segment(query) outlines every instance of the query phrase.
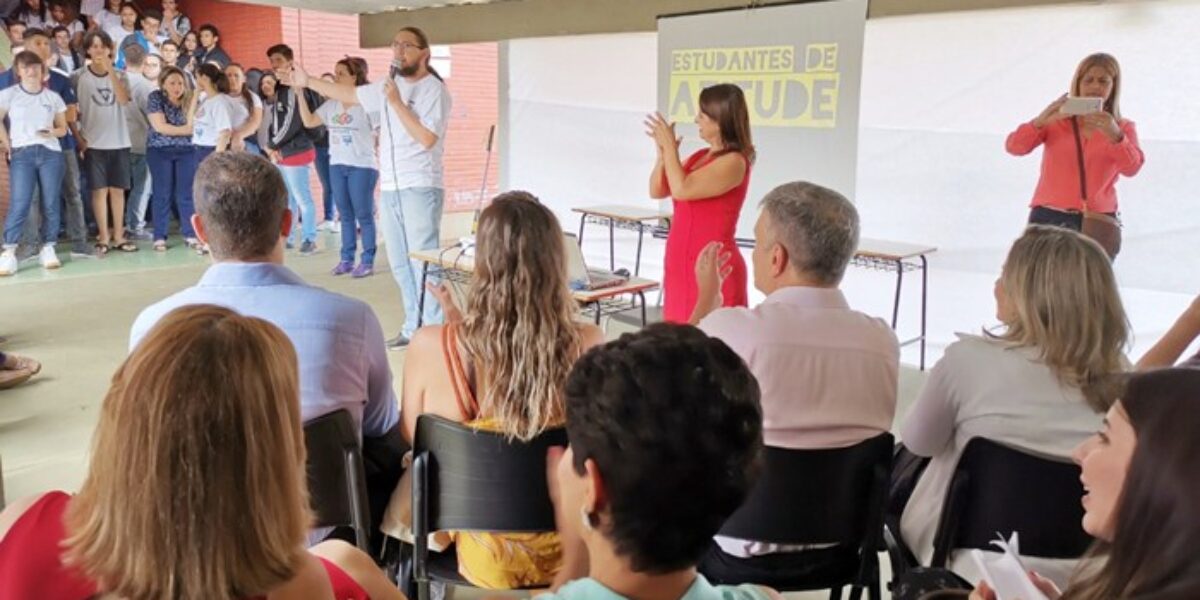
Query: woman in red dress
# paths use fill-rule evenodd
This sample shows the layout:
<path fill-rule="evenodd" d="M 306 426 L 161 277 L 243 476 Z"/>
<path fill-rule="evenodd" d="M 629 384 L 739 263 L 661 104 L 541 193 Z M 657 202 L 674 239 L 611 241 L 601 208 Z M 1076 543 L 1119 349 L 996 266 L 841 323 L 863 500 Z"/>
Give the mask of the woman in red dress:
<path fill-rule="evenodd" d="M 694 153 L 684 161 L 680 159 L 674 125 L 656 113 L 646 120 L 647 134 L 656 142 L 658 157 L 649 182 L 650 197 L 660 199 L 671 195 L 674 211 L 666 246 L 664 285 L 664 321 L 687 323 L 697 301 L 697 290 L 694 267 L 698 255 L 707 244 L 716 240 L 731 255 L 729 276 L 725 278 L 722 289 L 723 306 L 747 306 L 747 274 L 745 262 L 737 248 L 734 237 L 739 215 L 747 193 L 754 154 L 747 107 L 741 88 L 731 84 L 720 84 L 703 89 L 699 98 L 699 111 L 695 120 L 701 139 L 708 143 L 708 147 Z"/>

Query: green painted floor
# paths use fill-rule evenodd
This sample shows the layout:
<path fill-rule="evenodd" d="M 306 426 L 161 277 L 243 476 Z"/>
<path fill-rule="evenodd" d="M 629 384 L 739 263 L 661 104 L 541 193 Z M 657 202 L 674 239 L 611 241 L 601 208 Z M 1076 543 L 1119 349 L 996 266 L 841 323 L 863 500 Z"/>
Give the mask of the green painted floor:
<path fill-rule="evenodd" d="M 86 471 L 86 458 L 97 412 L 111 376 L 126 355 L 129 330 L 138 313 L 148 305 L 196 282 L 210 261 L 177 244 L 165 253 L 154 253 L 147 242 L 138 253 L 113 252 L 101 259 L 71 261 L 63 254 L 63 268 L 46 272 L 35 262 L 25 263 L 15 276 L 0 278 L 0 334 L 8 339 L 2 350 L 30 356 L 42 361 L 42 373 L 23 386 L 0 392 L 0 447 L 5 497 L 12 499 L 50 489 L 76 490 Z M 368 301 L 374 308 L 389 336 L 400 328 L 403 318 L 399 295 L 380 250 L 380 273 L 368 278 L 333 277 L 329 272 L 337 261 L 337 234 L 321 233 L 321 252 L 307 257 L 289 251 L 285 263 L 312 284 Z M 389 354 L 397 377 L 401 370 L 403 352 Z"/>

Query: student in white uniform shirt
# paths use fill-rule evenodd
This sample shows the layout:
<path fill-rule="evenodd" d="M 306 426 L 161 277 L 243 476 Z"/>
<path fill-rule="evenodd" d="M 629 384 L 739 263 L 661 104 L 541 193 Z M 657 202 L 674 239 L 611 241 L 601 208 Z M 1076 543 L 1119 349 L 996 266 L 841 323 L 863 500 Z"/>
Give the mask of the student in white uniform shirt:
<path fill-rule="evenodd" d="M 197 84 L 200 100 L 196 111 L 192 142 L 195 147 L 195 163 L 197 167 L 210 153 L 229 150 L 233 129 L 238 118 L 239 108 L 234 100 L 228 96 L 229 82 L 221 68 L 213 64 L 206 63 L 197 68 Z"/>
<path fill-rule="evenodd" d="M 340 260 L 331 273 L 336 276 L 349 273 L 354 279 L 372 275 L 376 249 L 376 233 L 374 219 L 374 192 L 379 175 L 375 158 L 375 133 L 378 126 L 379 113 L 368 114 L 361 105 L 353 104 L 348 106 L 337 100 L 326 101 L 314 113 L 308 106 L 303 93 L 297 96 L 304 125 L 310 128 L 327 126 L 330 144 L 330 175 L 333 197 L 341 222 L 341 251 Z M 335 64 L 335 82 L 344 86 L 362 86 L 367 84 L 367 65 L 364 59 L 348 56 Z M 356 229 L 361 231 L 363 247 L 360 263 L 355 267 L 357 239 Z"/>
<path fill-rule="evenodd" d="M 223 69 L 229 82 L 229 96 L 235 103 L 238 113 L 234 123 L 235 129 L 231 141 L 231 147 L 236 150 L 243 150 L 256 154 L 262 154 L 257 142 L 257 133 L 263 119 L 263 104 L 261 99 L 248 89 L 246 73 L 242 66 L 237 63 L 232 63 Z"/>
<path fill-rule="evenodd" d="M 35 179 L 39 185 L 43 217 L 39 259 L 43 268 L 52 269 L 61 266 L 54 250 L 60 224 L 59 195 L 63 179 L 64 161 L 59 139 L 67 134 L 66 105 L 60 96 L 42 85 L 46 67 L 41 58 L 33 52 L 25 51 L 15 57 L 14 62 L 20 83 L 0 92 L 0 123 L 6 115 L 10 122 L 9 128 L 0 125 L 0 148 L 10 161 L 10 208 L 4 225 L 3 250 L 0 254 L 0 276 L 13 275 L 18 269 L 16 252 L 24 224 L 34 202 L 33 195 Z"/>
<path fill-rule="evenodd" d="M 382 192 L 380 214 L 389 262 L 402 294 L 406 319 L 400 334 L 387 341 L 390 349 L 406 347 L 418 323 L 419 270 L 408 257 L 409 251 L 437 249 L 444 198 L 442 155 L 445 135 L 451 108 L 451 97 L 445 83 L 429 65 L 431 51 L 427 36 L 417 27 L 404 27 L 395 34 L 391 46 L 394 55 L 392 75 L 379 82 L 359 87 L 326 82 L 310 77 L 298 64 L 290 74 L 279 73 L 297 86 L 308 87 L 332 100 L 348 105 L 361 104 L 367 113 L 381 113 L 379 156 Z M 425 302 L 421 323 L 428 325 L 442 322 L 443 316 L 438 302 Z"/>
<path fill-rule="evenodd" d="M 72 74 L 79 105 L 79 148 L 84 154 L 84 167 L 92 194 L 93 209 L 99 232 L 95 250 L 101 256 L 110 250 L 109 243 L 122 252 L 134 252 L 138 250 L 137 245 L 124 239 L 125 191 L 131 187 L 131 141 L 124 111 L 131 100 L 126 75 L 115 68 L 113 56 L 115 51 L 112 39 L 104 31 L 92 30 L 84 36 L 84 47 L 91 64 Z M 114 221 L 110 234 L 108 214 L 110 202 Z"/>

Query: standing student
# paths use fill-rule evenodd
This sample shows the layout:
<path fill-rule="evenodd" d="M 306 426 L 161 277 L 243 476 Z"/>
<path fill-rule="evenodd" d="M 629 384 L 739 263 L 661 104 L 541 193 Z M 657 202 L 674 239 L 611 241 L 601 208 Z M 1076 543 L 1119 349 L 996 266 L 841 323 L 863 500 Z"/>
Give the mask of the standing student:
<path fill-rule="evenodd" d="M 198 63 L 197 58 L 202 51 L 199 44 L 199 34 L 193 30 L 184 36 L 180 53 L 178 58 L 177 66 L 182 69 L 191 76 L 194 76 L 195 67 Z"/>
<path fill-rule="evenodd" d="M 146 52 L 141 46 L 136 45 L 125 48 L 126 72 L 131 102 L 124 111 L 131 141 L 130 163 L 131 167 L 131 186 L 126 205 L 126 225 L 134 240 L 152 239 L 146 229 L 145 215 L 147 207 L 147 199 L 144 193 L 149 174 L 146 157 L 147 149 L 146 145 L 149 125 L 147 117 L 149 97 L 156 87 L 156 82 L 145 77 L 142 72 L 147 57 Z"/>
<path fill-rule="evenodd" d="M 105 4 L 103 9 L 93 15 L 89 15 L 89 29 L 99 29 L 106 32 L 111 36 L 115 33 L 117 29 L 121 29 L 121 7 L 124 0 L 106 0 Z"/>
<path fill-rule="evenodd" d="M 15 19 L 23 23 L 28 27 L 33 28 L 42 28 L 49 17 L 47 7 L 43 4 L 42 0 L 24 0 L 14 15 Z"/>
<path fill-rule="evenodd" d="M 84 208 L 79 187 L 79 165 L 76 140 L 72 132 L 77 130 L 78 105 L 73 84 L 67 76 L 53 69 L 46 69 L 44 86 L 61 97 L 65 103 L 68 134 L 59 140 L 62 146 L 65 174 L 61 188 L 63 210 L 61 219 L 65 224 L 68 237 L 71 243 L 70 257 L 78 259 L 95 258 L 87 239 L 87 229 L 84 216 Z M 30 51 L 39 56 L 48 65 L 53 52 L 48 36 L 42 29 L 27 29 L 25 43 Z M 31 211 L 22 238 L 23 245 L 28 248 L 37 247 L 40 228 L 40 207 L 35 205 Z M 0 73 L 0 90 L 15 85 L 19 82 L 15 71 Z"/>
<path fill-rule="evenodd" d="M 91 191 L 94 214 L 98 228 L 96 252 L 102 255 L 108 253 L 110 242 L 122 252 L 134 252 L 138 250 L 137 245 L 124 239 L 125 190 L 131 186 L 130 137 L 124 111 L 131 100 L 126 78 L 113 64 L 114 43 L 107 33 L 94 29 L 84 36 L 84 46 L 91 64 L 72 75 L 80 107 L 80 147 L 84 154 L 84 166 Z M 109 210 L 111 204 L 113 225 L 110 235 L 109 222 Z"/>
<path fill-rule="evenodd" d="M 197 91 L 200 99 L 194 117 L 192 142 L 194 147 L 193 162 L 194 169 L 198 169 L 201 162 L 214 152 L 223 152 L 229 149 L 238 117 L 238 107 L 235 101 L 229 97 L 229 83 L 220 67 L 211 63 L 204 63 L 197 68 Z M 189 242 L 189 246 L 202 255 L 208 254 L 208 246 L 201 241 Z"/>
<path fill-rule="evenodd" d="M 15 57 L 15 67 L 21 82 L 0 92 L 0 124 L 7 115 L 11 124 L 7 127 L 0 125 L 0 148 L 10 162 L 10 195 L 11 203 L 4 227 L 3 250 L 0 254 L 0 277 L 15 274 L 18 269 L 16 251 L 24 223 L 34 202 L 34 180 L 39 183 L 43 215 L 39 260 L 43 268 L 54 269 L 61 265 L 55 251 L 59 225 L 59 192 L 63 177 L 62 149 L 58 139 L 67 134 L 66 106 L 61 97 L 44 86 L 45 65 L 39 55 L 25 50 Z"/>
<path fill-rule="evenodd" d="M 170 40 L 177 44 L 181 42 L 183 38 L 191 29 L 191 23 L 189 18 L 184 14 L 179 11 L 177 0 L 162 0 L 162 28 Z"/>
<path fill-rule="evenodd" d="M 376 249 L 376 235 L 374 219 L 374 192 L 379 174 L 375 159 L 375 132 L 378 114 L 368 114 L 361 105 L 346 105 L 337 100 L 327 100 L 315 113 L 310 111 L 304 94 L 297 94 L 299 104 L 305 127 L 327 126 L 330 145 L 330 185 L 341 223 L 341 241 L 340 260 L 331 273 L 336 276 L 349 273 L 354 279 L 372 275 Z M 335 81 L 342 85 L 362 86 L 368 83 L 366 61 L 359 58 L 348 57 L 335 64 Z M 363 248 L 360 263 L 355 267 L 357 230 L 362 230 Z"/>
<path fill-rule="evenodd" d="M 57 57 L 57 68 L 66 73 L 72 72 L 83 66 L 83 61 L 79 52 L 72 47 L 72 35 L 66 27 L 58 26 L 52 32 L 53 38 L 54 52 Z"/>
<path fill-rule="evenodd" d="M 655 142 L 658 157 L 649 180 L 649 195 L 656 199 L 671 197 L 675 213 L 666 244 L 663 317 L 665 321 L 687 323 L 697 302 L 697 288 L 693 268 L 701 250 L 711 242 L 719 242 L 732 252 L 729 264 L 731 271 L 722 284 L 723 306 L 748 306 L 747 268 L 735 240 L 736 227 L 748 188 L 755 152 L 751 137 L 748 109 L 741 88 L 731 84 L 719 84 L 704 89 L 700 95 L 696 121 L 700 137 L 709 146 L 694 153 L 684 161 L 679 156 L 679 141 L 672 125 L 657 113 L 646 120 L 647 133 Z"/>
<path fill-rule="evenodd" d="M 431 51 L 428 37 L 417 27 L 404 27 L 397 32 L 392 41 L 394 71 L 383 81 L 356 88 L 310 78 L 298 66 L 290 77 L 297 86 L 306 86 L 327 97 L 348 104 L 361 104 L 366 111 L 382 113 L 379 150 L 382 195 L 380 213 L 388 258 L 404 302 L 405 322 L 399 334 L 388 341 L 389 348 L 398 349 L 407 345 L 417 325 L 419 296 L 417 268 L 408 257 L 409 251 L 437 248 L 444 200 L 442 154 L 452 101 L 447 86 L 429 64 Z M 435 302 L 425 302 L 423 324 L 436 324 L 443 320 L 441 307 Z"/>
<path fill-rule="evenodd" d="M 150 126 L 147 142 L 147 162 L 151 172 L 154 251 L 167 250 L 167 236 L 172 207 L 178 212 L 181 232 L 189 246 L 200 247 L 190 219 L 193 214 L 192 189 L 195 167 L 192 139 L 195 102 L 193 93 L 188 86 L 184 72 L 176 67 L 168 66 L 159 79 L 159 89 L 150 94 L 147 113 Z"/>
<path fill-rule="evenodd" d="M 256 154 L 262 154 L 257 142 L 257 132 L 263 119 L 263 102 L 256 94 L 251 92 L 247 84 L 246 72 L 240 64 L 231 63 L 224 71 L 229 83 L 229 95 L 234 101 L 238 109 L 238 118 L 235 123 L 235 129 L 231 143 L 231 147 L 236 150 L 243 150 Z"/>
<path fill-rule="evenodd" d="M 157 82 L 159 76 L 161 75 L 163 66 L 163 60 L 161 56 L 157 54 L 148 54 L 145 58 L 141 72 L 142 75 L 152 82 Z"/>
<path fill-rule="evenodd" d="M 281 170 L 288 188 L 292 211 L 299 214 L 302 230 L 301 254 L 307 255 L 316 252 L 316 219 L 314 203 L 310 187 L 309 170 L 317 158 L 313 140 L 302 121 L 297 103 L 297 90 L 281 83 L 275 87 L 275 101 L 269 116 L 267 150 L 272 160 Z M 267 54 L 275 73 L 288 73 L 292 68 L 294 57 L 292 49 L 284 44 L 278 44 L 268 49 Z M 316 98 L 310 97 L 310 109 L 320 104 Z M 296 228 L 292 229 L 288 242 L 293 244 Z M 303 86 L 296 86 L 300 93 L 305 93 Z"/>
<path fill-rule="evenodd" d="M 1060 226 L 1079 231 L 1083 230 L 1085 211 L 1102 214 L 1117 224 L 1119 210 L 1115 186 L 1118 176 L 1132 177 L 1138 173 L 1145 160 L 1133 121 L 1122 118 L 1119 106 L 1121 79 L 1119 63 L 1111 55 L 1100 53 L 1087 56 L 1078 66 L 1071 84 L 1070 95 L 1103 98 L 1102 110 L 1077 117 L 1061 111 L 1068 98 L 1065 94 L 1054 101 L 1034 119 L 1021 125 L 1007 137 L 1006 148 L 1011 155 L 1023 156 L 1044 145 L 1040 177 L 1030 205 L 1029 223 Z M 1107 244 L 1103 244 L 1112 256 L 1116 254 Z"/>
<path fill-rule="evenodd" d="M 197 39 L 199 45 L 195 50 L 196 66 L 208 62 L 216 62 L 222 69 L 231 62 L 230 56 L 219 46 L 219 32 L 217 28 L 210 24 L 200 26 Z"/>
<path fill-rule="evenodd" d="M 107 30 L 117 48 L 118 53 L 116 57 L 118 68 L 123 68 L 123 62 L 120 56 L 120 49 L 124 44 L 127 38 L 136 34 L 140 22 L 141 16 L 140 10 L 137 5 L 132 2 L 124 1 L 121 5 L 119 13 L 120 21 L 118 25 Z"/>
<path fill-rule="evenodd" d="M 49 32 L 61 27 L 67 30 L 70 38 L 74 39 L 77 35 L 81 38 L 85 28 L 79 16 L 75 5 L 68 0 L 51 0 L 49 7 L 49 17 L 42 27 Z"/>
<path fill-rule="evenodd" d="M 132 46 L 139 46 L 148 54 L 157 54 L 160 50 L 161 43 L 169 38 L 160 30 L 162 18 L 161 12 L 154 8 L 146 10 L 139 18 L 140 29 L 125 37 L 119 44 L 118 59 L 117 64 L 118 68 L 125 68 L 125 49 Z"/>

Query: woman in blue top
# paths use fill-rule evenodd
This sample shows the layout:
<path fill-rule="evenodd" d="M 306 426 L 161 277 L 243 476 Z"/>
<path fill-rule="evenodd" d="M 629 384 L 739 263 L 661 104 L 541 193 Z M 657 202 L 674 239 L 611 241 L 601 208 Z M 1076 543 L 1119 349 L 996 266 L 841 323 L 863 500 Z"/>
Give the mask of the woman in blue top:
<path fill-rule="evenodd" d="M 348 106 L 334 99 L 327 100 L 315 112 L 311 111 L 303 94 L 298 94 L 298 102 L 303 123 L 306 128 L 325 126 L 329 134 L 331 187 L 341 224 L 341 246 L 340 261 L 332 271 L 334 276 L 349 273 L 356 279 L 372 275 L 376 248 L 376 237 L 374 213 L 374 193 L 379 174 L 375 160 L 375 131 L 379 114 L 368 115 L 360 104 Z M 348 57 L 336 63 L 335 76 L 337 84 L 359 86 L 367 84 L 367 64 L 362 58 Z M 354 264 L 357 238 L 356 229 L 361 229 L 363 244 L 361 261 L 356 268 Z"/>
<path fill-rule="evenodd" d="M 167 66 L 158 79 L 160 89 L 150 93 L 147 114 L 150 125 L 147 141 L 147 163 L 151 172 L 154 250 L 165 251 L 172 203 L 179 213 L 181 231 L 189 247 L 198 248 L 199 242 L 190 221 L 193 214 L 192 187 L 195 169 L 193 158 L 194 149 L 192 140 L 195 105 L 195 94 L 188 88 L 185 73 L 177 67 Z"/>
<path fill-rule="evenodd" d="M 585 575 L 539 598 L 554 599 L 620 600 L 628 597 L 691 600 L 762 600 L 779 597 L 777 592 L 760 586 L 713 586 L 695 568 L 726 519 L 740 506 L 756 480 L 763 445 L 758 386 L 745 364 L 727 345 L 689 325 L 657 324 L 586 352 L 575 364 L 565 384 L 567 430 L 571 448 L 548 456 L 549 483 L 565 557 L 557 582 Z"/>

